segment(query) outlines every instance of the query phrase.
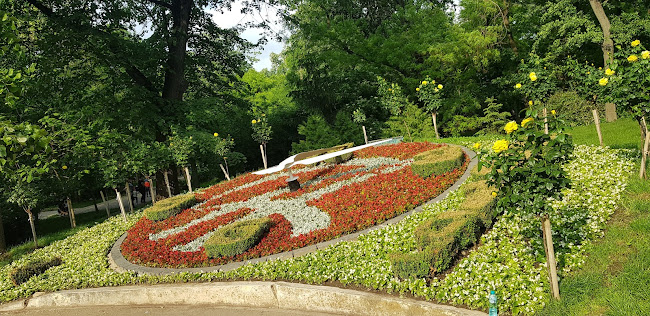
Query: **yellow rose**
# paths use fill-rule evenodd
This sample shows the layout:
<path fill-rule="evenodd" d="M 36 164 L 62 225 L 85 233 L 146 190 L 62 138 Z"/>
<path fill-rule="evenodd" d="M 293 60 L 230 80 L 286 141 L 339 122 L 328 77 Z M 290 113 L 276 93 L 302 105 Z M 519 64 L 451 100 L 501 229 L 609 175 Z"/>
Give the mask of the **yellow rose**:
<path fill-rule="evenodd" d="M 444 88 L 443 87 L 443 85 L 439 84 L 438 84 L 437 88 L 440 89 Z"/>
<path fill-rule="evenodd" d="M 605 72 L 607 74 L 605 75 L 611 76 L 615 74 L 615 71 L 614 71 L 609 68 L 607 68 Z"/>
<path fill-rule="evenodd" d="M 422 85 L 426 85 L 429 83 L 426 81 L 422 81 Z"/>
<path fill-rule="evenodd" d="M 630 62 L 634 62 L 638 60 L 638 57 L 635 55 L 631 55 L 626 59 Z"/>
<path fill-rule="evenodd" d="M 491 193 L 493 197 L 496 197 L 497 196 L 497 192 L 492 191 L 494 192 Z"/>
<path fill-rule="evenodd" d="M 67 170 L 69 168 L 65 165 L 63 165 L 62 168 L 63 170 Z"/>
<path fill-rule="evenodd" d="M 437 81 L 433 80 L 432 79 L 431 84 L 435 84 L 436 82 Z"/>
<path fill-rule="evenodd" d="M 477 143 L 474 144 L 473 147 L 476 151 L 477 150 L 480 148 L 481 144 L 477 142 Z"/>
<path fill-rule="evenodd" d="M 600 70 L 602 70 L 602 67 L 597 68 Z"/>
<path fill-rule="evenodd" d="M 535 120 L 532 118 L 527 118 L 523 120 L 522 119 L 521 126 L 522 127 L 524 127 L 529 123 Z"/>
<path fill-rule="evenodd" d="M 417 89 L 416 87 L 416 91 L 420 91 L 420 90 L 419 86 Z"/>
<path fill-rule="evenodd" d="M 520 89 L 522 87 L 521 83 L 517 83 L 515 86 L 516 89 Z"/>
<path fill-rule="evenodd" d="M 551 110 L 551 113 L 554 117 L 556 115 L 556 111 L 555 110 Z"/>
<path fill-rule="evenodd" d="M 492 149 L 497 153 L 501 152 L 508 149 L 509 143 L 507 140 L 497 140 L 494 144 Z"/>
<path fill-rule="evenodd" d="M 639 44 L 640 46 L 640 40 L 633 40 L 635 41 L 631 42 L 631 46 L 634 47 L 638 46 Z"/>
<path fill-rule="evenodd" d="M 606 86 L 608 83 L 608 78 L 602 78 L 598 81 L 599 85 L 604 86 Z"/>
<path fill-rule="evenodd" d="M 529 106 L 532 106 L 533 105 L 533 101 L 531 100 L 528 102 Z"/>
<path fill-rule="evenodd" d="M 218 137 L 219 134 L 215 132 L 213 135 L 214 137 Z"/>
<path fill-rule="evenodd" d="M 530 80 L 532 81 L 536 81 L 537 79 L 536 73 L 535 72 L 531 72 L 529 75 Z"/>
<path fill-rule="evenodd" d="M 439 89 L 438 88 L 434 88 L 434 92 L 439 92 Z"/>
<path fill-rule="evenodd" d="M 514 131 L 518 129 L 518 125 L 515 121 L 511 121 L 505 125 L 504 130 L 505 130 L 507 134 L 509 134 Z"/>
<path fill-rule="evenodd" d="M 646 59 L 650 58 L 650 51 L 646 51 L 648 50 L 644 51 L 641 54 L 642 58 L 645 59 Z"/>
<path fill-rule="evenodd" d="M 251 122 L 252 124 L 256 124 L 257 122 L 254 118 Z"/>

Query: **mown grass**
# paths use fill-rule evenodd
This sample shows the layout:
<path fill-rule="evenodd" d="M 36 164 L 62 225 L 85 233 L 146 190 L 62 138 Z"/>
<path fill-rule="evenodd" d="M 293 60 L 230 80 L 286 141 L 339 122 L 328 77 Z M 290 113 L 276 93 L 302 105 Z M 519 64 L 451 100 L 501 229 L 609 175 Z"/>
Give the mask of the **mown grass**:
<path fill-rule="evenodd" d="M 604 145 L 613 148 L 641 149 L 643 141 L 641 137 L 639 124 L 633 119 L 629 118 L 621 119 L 614 122 L 605 122 L 601 123 L 601 130 Z M 587 126 L 578 126 L 569 131 L 569 132 L 573 137 L 574 144 L 595 145 L 599 145 L 599 142 L 595 125 L 589 125 Z"/>

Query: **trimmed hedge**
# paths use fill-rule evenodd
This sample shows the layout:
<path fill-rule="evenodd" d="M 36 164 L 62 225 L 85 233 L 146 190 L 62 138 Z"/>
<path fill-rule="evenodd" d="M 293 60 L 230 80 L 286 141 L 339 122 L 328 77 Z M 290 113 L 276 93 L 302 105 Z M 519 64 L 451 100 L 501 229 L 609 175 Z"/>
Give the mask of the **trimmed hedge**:
<path fill-rule="evenodd" d="M 485 181 L 479 181 L 465 185 L 464 190 L 466 197 L 457 210 L 442 213 L 421 223 L 414 231 L 418 252 L 409 254 L 393 254 L 389 256 L 395 275 L 400 278 L 405 279 L 412 277 L 420 278 L 437 274 L 450 268 L 452 264 L 460 252 L 476 244 L 483 232 L 492 225 L 495 215 L 496 200 L 492 195 L 492 191 L 487 185 Z"/>
<path fill-rule="evenodd" d="M 209 258 L 217 258 L 225 256 L 234 256 L 244 252 L 258 243 L 264 233 L 269 230 L 271 223 L 271 219 L 267 217 L 263 218 L 241 221 L 227 225 L 217 230 L 203 245 L 206 253 Z"/>
<path fill-rule="evenodd" d="M 29 280 L 31 277 L 39 275 L 43 273 L 47 270 L 52 267 L 57 266 L 62 264 L 61 258 L 57 257 L 53 257 L 48 259 L 41 259 L 29 262 L 23 266 L 17 267 L 10 271 L 10 277 L 13 284 L 17 286 Z"/>
<path fill-rule="evenodd" d="M 156 202 L 156 204 L 144 210 L 144 215 L 147 219 L 155 221 L 161 221 L 166 219 L 179 213 L 183 210 L 188 208 L 196 204 L 196 197 L 192 192 L 187 194 L 179 195 Z"/>
<path fill-rule="evenodd" d="M 416 155 L 414 158 L 414 162 L 411 166 L 413 173 L 422 177 L 426 178 L 432 175 L 439 175 L 450 171 L 461 166 L 464 160 L 464 153 L 460 147 L 454 146 L 444 146 Z"/>

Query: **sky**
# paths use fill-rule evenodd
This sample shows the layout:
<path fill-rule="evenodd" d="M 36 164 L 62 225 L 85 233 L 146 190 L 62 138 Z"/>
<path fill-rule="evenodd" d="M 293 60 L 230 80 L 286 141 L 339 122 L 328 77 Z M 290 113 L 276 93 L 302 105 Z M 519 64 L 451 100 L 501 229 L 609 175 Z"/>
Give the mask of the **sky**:
<path fill-rule="evenodd" d="M 282 29 L 281 25 L 273 23 L 279 21 L 274 9 L 266 7 L 261 10 L 263 11 L 245 15 L 241 13 L 241 1 L 236 1 L 232 6 L 231 11 L 224 11 L 224 13 L 212 12 L 214 21 L 221 27 L 228 28 L 248 22 L 260 22 L 264 19 L 272 21 L 272 27 L 273 31 L 278 32 Z M 255 57 L 258 61 L 252 64 L 256 70 L 271 69 L 270 53 L 274 53 L 279 54 L 284 47 L 284 44 L 273 39 L 269 39 L 267 43 L 262 48 Z M 262 30 L 249 28 L 241 34 L 242 38 L 246 39 L 255 44 L 261 37 Z"/>

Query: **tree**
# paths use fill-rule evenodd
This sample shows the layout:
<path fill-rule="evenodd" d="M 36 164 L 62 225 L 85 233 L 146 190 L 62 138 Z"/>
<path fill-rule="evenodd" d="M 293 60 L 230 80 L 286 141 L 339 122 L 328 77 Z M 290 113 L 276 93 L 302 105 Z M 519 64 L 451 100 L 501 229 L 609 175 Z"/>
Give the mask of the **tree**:
<path fill-rule="evenodd" d="M 145 130 L 156 142 L 164 142 L 171 133 L 169 126 L 186 123 L 178 111 L 186 94 L 195 97 L 223 95 L 223 91 L 232 89 L 230 82 L 243 73 L 244 55 L 250 44 L 239 38 L 237 29 L 223 30 L 214 23 L 205 8 L 211 6 L 219 9 L 228 8 L 230 2 L 185 0 L 109 1 L 100 3 L 80 1 L 53 1 L 27 0 L 29 4 L 44 16 L 44 28 L 38 29 L 37 37 L 41 45 L 49 45 L 48 54 L 70 54 L 78 58 L 83 54 L 97 65 L 102 65 L 111 72 L 110 76 L 126 76 L 131 82 L 130 92 L 144 104 L 147 113 Z M 159 183 L 158 188 L 162 189 L 162 177 L 157 177 Z M 60 47 L 60 53 L 55 52 L 51 47 Z M 139 33 L 138 28 L 143 26 L 145 30 Z M 46 37 L 50 34 L 56 43 Z M 16 9 L 24 8 L 16 3 Z"/>

